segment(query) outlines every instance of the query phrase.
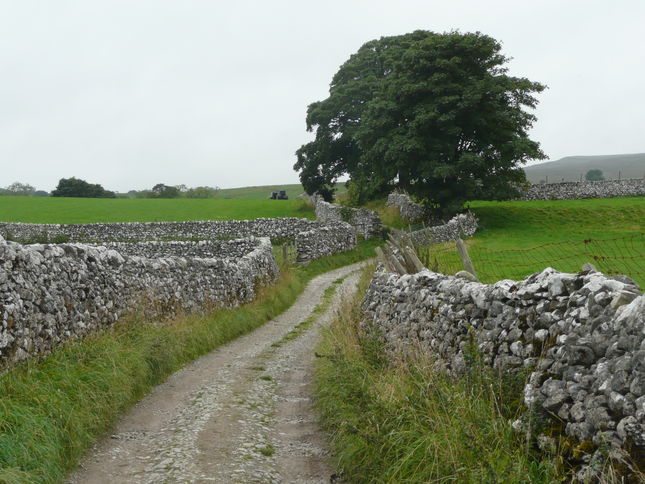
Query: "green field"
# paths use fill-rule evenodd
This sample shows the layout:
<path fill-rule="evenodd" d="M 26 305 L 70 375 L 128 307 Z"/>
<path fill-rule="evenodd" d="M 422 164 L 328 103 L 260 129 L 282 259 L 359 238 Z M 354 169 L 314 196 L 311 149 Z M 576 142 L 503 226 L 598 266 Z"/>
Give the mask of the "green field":
<path fill-rule="evenodd" d="M 13 197 L 0 197 L 0 222 L 57 223 L 134 222 L 216 220 L 251 219 L 262 217 L 289 217 L 314 218 L 313 212 L 302 200 L 262 200 L 242 199 L 234 200 L 212 199 L 120 199 Z"/>
<path fill-rule="evenodd" d="M 469 250 L 480 279 L 485 282 L 492 282 L 504 278 L 518 279 L 549 266 L 565 272 L 578 272 L 584 263 L 591 262 L 600 270 L 612 274 L 620 273 L 629 275 L 645 286 L 645 197 L 628 198 L 517 202 L 472 202 L 469 207 L 479 220 L 479 230 L 468 242 Z M 451 245 L 444 244 L 422 250 L 424 262 L 432 267 L 436 262 L 440 271 L 452 274 L 462 268 L 458 257 Z"/>

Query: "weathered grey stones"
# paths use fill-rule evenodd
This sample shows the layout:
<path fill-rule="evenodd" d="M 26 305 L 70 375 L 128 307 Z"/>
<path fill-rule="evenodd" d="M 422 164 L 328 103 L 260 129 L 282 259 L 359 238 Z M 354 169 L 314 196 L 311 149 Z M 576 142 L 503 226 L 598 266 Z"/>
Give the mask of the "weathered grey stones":
<path fill-rule="evenodd" d="M 354 208 L 335 205 L 324 201 L 321 197 L 315 195 L 310 198 L 314 206 L 317 220 L 323 224 L 334 225 L 344 222 L 355 228 L 356 233 L 368 238 L 379 235 L 382 229 L 382 225 L 380 217 L 375 211 L 363 208 Z"/>
<path fill-rule="evenodd" d="M 524 403 L 544 416 L 562 423 L 567 436 L 600 449 L 615 448 L 619 449 L 642 448 L 645 444 L 645 296 L 629 277 L 609 277 L 591 270 L 573 274 L 564 274 L 550 268 L 519 281 L 504 280 L 490 286 L 459 277 L 439 274 L 428 271 L 399 277 L 379 267 L 365 295 L 363 331 L 374 331 L 384 339 L 389 352 L 405 352 L 407 348 L 424 349 L 439 359 L 448 370 L 459 373 L 468 359 L 465 353 L 474 339 L 483 362 L 496 368 L 516 371 L 527 368 L 531 370 L 524 391 Z"/>
<path fill-rule="evenodd" d="M 403 219 L 411 221 L 421 220 L 428 217 L 427 211 L 425 207 L 413 201 L 407 193 L 393 192 L 388 195 L 386 206 L 393 206 L 399 209 L 400 214 Z"/>
<path fill-rule="evenodd" d="M 265 237 L 280 241 L 284 239 L 294 241 L 297 261 L 306 262 L 322 256 L 353 249 L 356 244 L 356 229 L 345 223 L 334 222 L 327 224 L 293 217 L 291 218 L 261 218 L 250 220 L 176 222 L 71 224 L 48 224 L 0 223 L 0 234 L 8 233 L 18 240 L 28 240 L 45 235 L 51 240 L 58 236 L 65 236 L 72 242 L 103 244 L 107 242 L 125 242 L 187 240 L 217 241 L 250 236 Z M 204 253 L 206 246 L 198 246 L 192 253 L 199 257 L 211 257 Z M 168 254 L 172 254 L 173 246 L 170 242 L 163 250 Z M 162 250 L 151 243 L 148 248 L 153 251 Z M 141 245 L 137 250 L 144 251 L 148 250 Z M 185 251 L 186 246 L 175 246 Z M 302 233 L 307 233 L 307 236 L 297 237 Z M 146 255 L 142 252 L 138 255 Z"/>
<path fill-rule="evenodd" d="M 419 245 L 423 245 L 440 243 L 453 241 L 460 237 L 468 237 L 473 235 L 476 231 L 478 226 L 476 218 L 470 213 L 465 214 L 458 214 L 443 225 L 437 225 L 420 230 L 411 232 L 410 236 L 415 243 Z"/>
<path fill-rule="evenodd" d="M 171 316 L 180 311 L 198 311 L 214 306 L 232 307 L 253 299 L 258 288 L 274 281 L 279 272 L 269 238 L 251 238 L 226 242 L 194 242 L 113 244 L 109 247 L 79 244 L 25 245 L 6 241 L 0 237 L 0 343 L 0 365 L 4 366 L 51 349 L 70 338 L 81 337 L 91 331 L 112 324 L 123 314 L 133 310 L 142 310 L 149 317 Z"/>
<path fill-rule="evenodd" d="M 568 182 L 548 184 L 533 184 L 516 199 L 518 200 L 563 200 L 570 199 L 603 198 L 638 196 L 645 196 L 645 179 L 629 179 L 625 180 L 616 180 L 589 182 Z"/>

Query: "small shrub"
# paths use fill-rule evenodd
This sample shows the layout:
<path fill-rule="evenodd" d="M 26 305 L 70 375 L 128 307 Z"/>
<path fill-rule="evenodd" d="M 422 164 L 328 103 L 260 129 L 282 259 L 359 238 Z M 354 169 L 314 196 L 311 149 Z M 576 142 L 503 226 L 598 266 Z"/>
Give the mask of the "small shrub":
<path fill-rule="evenodd" d="M 353 209 L 350 207 L 345 206 L 341 206 L 339 212 L 342 221 L 349 223 L 353 222 L 354 213 Z"/>
<path fill-rule="evenodd" d="M 54 236 L 52 239 L 52 243 L 54 244 L 58 244 L 65 243 L 69 242 L 69 236 L 65 234 L 61 234 Z"/>

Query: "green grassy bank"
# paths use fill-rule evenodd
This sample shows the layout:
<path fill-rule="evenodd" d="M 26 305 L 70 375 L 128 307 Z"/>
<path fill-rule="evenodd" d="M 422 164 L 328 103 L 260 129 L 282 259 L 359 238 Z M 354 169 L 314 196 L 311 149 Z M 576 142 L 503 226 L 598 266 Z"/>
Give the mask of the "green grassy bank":
<path fill-rule="evenodd" d="M 645 197 L 629 197 L 624 198 L 545 201 L 473 202 L 469 204 L 470 209 L 479 219 L 480 229 L 473 239 L 480 243 L 485 244 L 490 248 L 516 248 L 566 240 L 579 240 L 592 237 L 605 238 L 624 236 L 645 230 Z"/>
<path fill-rule="evenodd" d="M 337 319 L 323 335 L 323 339 L 317 350 L 318 357 L 315 377 L 316 405 L 326 430 L 330 433 L 339 468 L 349 483 L 517 483 L 521 482 L 551 483 L 560 481 L 557 459 L 540 457 L 511 429 L 511 423 L 518 415 L 524 380 L 520 377 L 502 379 L 477 365 L 464 379 L 454 379 L 433 370 L 432 362 L 422 356 L 404 362 L 388 362 L 379 341 L 359 336 L 360 301 L 372 273 L 366 270 L 357 296 L 342 308 Z"/>
<path fill-rule="evenodd" d="M 611 274 L 626 274 L 635 279 L 641 286 L 645 285 L 645 197 L 640 197 L 551 201 L 471 202 L 468 207 L 479 220 L 479 229 L 472 238 L 468 238 L 467 243 L 476 271 L 483 282 L 493 282 L 504 278 L 519 279 L 550 266 L 565 272 L 577 272 L 585 262 L 593 263 L 599 270 Z M 427 266 L 446 273 L 454 273 L 464 268 L 452 244 L 438 246 L 422 249 L 422 259 Z M 383 215 L 385 222 L 395 227 L 407 229 L 407 223 L 401 221 L 397 210 L 391 207 L 386 208 L 383 203 L 377 207 Z"/>
<path fill-rule="evenodd" d="M 504 278 L 519 279 L 550 266 L 564 272 L 578 272 L 584 263 L 592 263 L 600 270 L 610 275 L 625 274 L 636 280 L 641 286 L 645 286 L 645 197 L 630 198 L 518 202 L 479 202 L 471 204 L 472 211 L 479 219 L 479 231 L 467 242 L 469 251 L 479 277 L 484 282 L 493 282 Z M 458 255 L 452 249 L 447 252 L 434 252 L 441 272 L 454 273 L 462 268 Z M 433 250 L 429 249 L 426 254 L 426 263 L 433 265 Z"/>
<path fill-rule="evenodd" d="M 106 433 L 118 416 L 174 371 L 203 354 L 257 327 L 281 313 L 291 305 L 310 279 L 324 272 L 371 257 L 378 241 L 362 242 L 356 250 L 316 260 L 304 267 L 292 267 L 285 269 L 278 283 L 263 290 L 255 301 L 233 310 L 218 310 L 206 316 L 186 316 L 162 324 L 150 322 L 136 316 L 128 317 L 110 329 L 79 341 L 69 342 L 45 358 L 28 360 L 0 377 L 0 483 L 59 483 L 97 438 Z"/>
<path fill-rule="evenodd" d="M 0 222 L 55 223 L 138 222 L 214 220 L 225 220 L 284 217 L 314 218 L 313 209 L 302 200 L 265 200 L 237 199 L 233 200 L 213 199 L 111 199 L 32 197 L 0 197 Z"/>

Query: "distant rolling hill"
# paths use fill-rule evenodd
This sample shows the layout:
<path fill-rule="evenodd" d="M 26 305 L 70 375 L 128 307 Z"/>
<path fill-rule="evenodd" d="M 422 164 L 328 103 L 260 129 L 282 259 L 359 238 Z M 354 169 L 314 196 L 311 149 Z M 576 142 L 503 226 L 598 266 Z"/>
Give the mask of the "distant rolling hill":
<path fill-rule="evenodd" d="M 579 181 L 582 174 L 583 179 L 588 170 L 595 169 L 601 169 L 606 180 L 622 178 L 643 178 L 645 174 L 645 153 L 637 154 L 584 156 L 573 156 L 565 157 L 555 161 L 551 161 L 530 166 L 524 168 L 528 180 L 533 183 L 538 183 L 548 177 L 548 183 L 563 181 Z"/>
<path fill-rule="evenodd" d="M 643 178 L 645 174 L 645 153 L 638 154 L 585 156 L 569 156 L 555 161 L 551 161 L 530 166 L 524 168 L 529 182 L 537 183 L 548 178 L 549 183 L 563 181 L 578 181 L 591 169 L 601 169 L 606 180 L 617 179 L 620 171 L 620 178 Z M 304 192 L 302 185 L 298 184 L 285 184 L 221 189 L 216 198 L 225 199 L 268 199 L 271 192 L 285 190 L 291 200 Z M 345 183 L 337 183 L 337 195 L 346 192 Z"/>

